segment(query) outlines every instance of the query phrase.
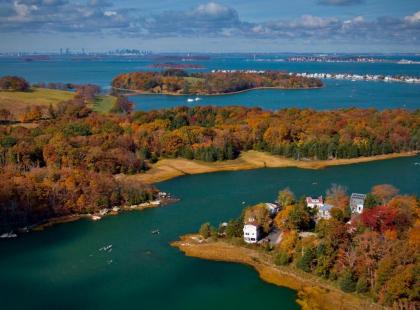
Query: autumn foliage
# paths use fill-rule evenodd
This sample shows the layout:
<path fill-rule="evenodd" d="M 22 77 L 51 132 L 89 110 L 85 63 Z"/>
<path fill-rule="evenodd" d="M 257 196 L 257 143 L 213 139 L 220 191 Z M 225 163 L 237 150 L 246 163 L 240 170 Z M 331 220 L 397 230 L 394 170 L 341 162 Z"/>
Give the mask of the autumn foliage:
<path fill-rule="evenodd" d="M 0 78 L 0 90 L 7 91 L 26 91 L 28 90 L 30 86 L 29 84 L 24 78 L 16 76 L 5 76 Z"/>
<path fill-rule="evenodd" d="M 398 190 L 388 184 L 375 185 L 369 194 L 373 196 L 375 201 L 381 201 L 386 189 L 391 191 L 386 195 L 387 204 L 375 204 L 372 208 L 364 208 L 362 214 L 353 214 L 350 221 L 342 216 L 333 216 L 329 219 L 316 219 L 316 211 L 301 204 L 305 200 L 288 199 L 294 195 L 288 188 L 279 192 L 279 202 L 283 201 L 280 211 L 272 222 L 281 233 L 281 242 L 272 248 L 256 244 L 259 250 L 265 249 L 271 255 L 275 264 L 283 266 L 288 265 L 292 268 L 296 268 L 333 282 L 345 292 L 363 295 L 382 305 L 396 309 L 404 309 L 409 310 L 418 308 L 419 292 L 419 277 L 420 263 L 418 259 L 420 251 L 420 201 L 416 196 L 398 195 Z M 333 185 L 327 192 L 327 200 L 342 204 L 337 210 L 342 210 L 349 199 L 343 186 Z M 254 207 L 245 209 L 241 218 L 247 219 L 261 204 Z M 262 226 L 266 223 L 260 218 L 271 220 L 266 216 L 257 216 L 253 213 L 253 217 L 260 219 L 257 223 Z M 225 236 L 227 240 L 237 244 L 235 237 Z M 314 229 L 310 224 L 312 220 L 317 221 Z"/>
<path fill-rule="evenodd" d="M 292 76 L 284 72 L 276 71 L 270 71 L 262 73 L 238 72 L 195 73 L 191 74 L 181 70 L 170 69 L 161 73 L 159 72 L 134 72 L 121 74 L 114 78 L 112 82 L 112 86 L 117 89 L 124 89 L 155 93 L 192 94 L 219 94 L 230 93 L 261 87 L 292 88 L 305 88 L 320 87 L 324 84 L 318 79 L 303 77 Z"/>

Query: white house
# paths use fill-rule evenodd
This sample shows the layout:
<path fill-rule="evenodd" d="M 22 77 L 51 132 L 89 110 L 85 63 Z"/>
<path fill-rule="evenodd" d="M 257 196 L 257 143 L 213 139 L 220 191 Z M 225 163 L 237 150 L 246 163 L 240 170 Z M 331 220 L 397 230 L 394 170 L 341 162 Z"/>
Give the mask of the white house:
<path fill-rule="evenodd" d="M 260 228 L 258 224 L 254 221 L 250 221 L 245 224 L 243 228 L 244 237 L 244 241 L 247 243 L 256 243 L 259 241 L 260 237 Z"/>
<path fill-rule="evenodd" d="M 309 208 L 313 208 L 315 207 L 319 208 L 324 205 L 323 201 L 323 197 L 321 196 L 320 196 L 317 198 L 313 198 L 308 196 L 307 198 L 306 196 L 306 203 Z"/>
<path fill-rule="evenodd" d="M 331 209 L 335 206 L 333 206 L 329 204 L 324 204 L 318 208 L 318 213 L 317 215 L 318 219 L 330 219 L 331 217 L 331 212 L 330 214 Z"/>
<path fill-rule="evenodd" d="M 360 214 L 363 212 L 364 204 L 366 198 L 366 194 L 352 193 L 350 199 L 350 207 L 352 214 L 356 213 Z"/>

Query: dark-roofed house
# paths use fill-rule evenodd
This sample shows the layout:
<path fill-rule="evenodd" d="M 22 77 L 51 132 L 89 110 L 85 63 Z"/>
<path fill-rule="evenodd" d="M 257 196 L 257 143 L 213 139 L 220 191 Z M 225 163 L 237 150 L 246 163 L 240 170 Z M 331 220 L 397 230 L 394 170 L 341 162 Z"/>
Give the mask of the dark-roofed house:
<path fill-rule="evenodd" d="M 352 214 L 357 213 L 361 214 L 363 212 L 364 204 L 366 198 L 366 194 L 352 193 L 350 199 L 350 206 Z"/>

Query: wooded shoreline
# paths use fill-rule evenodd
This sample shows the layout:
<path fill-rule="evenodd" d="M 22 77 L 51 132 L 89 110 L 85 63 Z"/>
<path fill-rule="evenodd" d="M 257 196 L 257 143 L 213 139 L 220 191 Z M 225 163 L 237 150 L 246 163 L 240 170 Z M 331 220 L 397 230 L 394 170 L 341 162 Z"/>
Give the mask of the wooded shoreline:
<path fill-rule="evenodd" d="M 394 159 L 395 158 L 416 156 L 418 152 L 414 151 L 399 153 L 395 153 L 365 157 L 361 157 L 346 159 L 318 160 L 302 160 L 300 161 L 257 151 L 248 151 L 242 153 L 237 159 L 214 162 L 210 163 L 196 160 L 190 160 L 182 158 L 166 159 L 161 159 L 156 163 L 151 165 L 150 169 L 143 173 L 132 175 L 119 175 L 129 180 L 134 179 L 149 184 L 153 184 L 172 179 L 180 176 L 207 173 L 226 171 L 232 171 L 249 170 L 265 168 L 282 168 L 293 167 L 305 169 L 321 169 L 332 166 L 356 164 L 380 160 Z"/>
<path fill-rule="evenodd" d="M 207 94 L 201 93 L 195 93 L 187 94 L 168 92 L 162 92 L 160 93 L 143 91 L 139 90 L 135 90 L 119 88 L 112 88 L 113 90 L 129 92 L 125 96 L 151 95 L 176 96 L 183 97 L 194 96 L 213 97 L 222 96 L 235 95 L 247 92 L 258 90 L 305 90 L 320 89 L 325 88 L 325 85 L 322 86 L 301 88 L 279 87 L 258 87 L 237 91 L 226 93 Z"/>
<path fill-rule="evenodd" d="M 117 178 L 134 179 L 150 184 L 154 184 L 182 176 L 188 175 L 227 171 L 234 171 L 249 170 L 267 168 L 281 168 L 294 167 L 304 169 L 322 169 L 330 166 L 345 165 L 381 160 L 393 159 L 395 158 L 416 156 L 419 152 L 413 152 L 397 153 L 350 159 L 342 159 L 319 161 L 298 161 L 256 151 L 249 151 L 237 159 L 224 162 L 208 163 L 195 160 L 178 159 L 164 159 L 153 165 L 151 169 L 143 173 L 132 175 L 116 175 Z M 83 219 L 91 219 L 91 214 L 73 214 L 64 216 L 55 217 L 34 225 L 29 229 L 32 231 L 41 231 L 46 228 L 59 224 L 71 222 Z M 150 205 L 145 207 L 132 208 L 128 206 L 121 207 L 121 212 L 134 211 L 141 211 L 151 208 L 157 208 L 163 205 Z M 256 158 L 254 162 L 250 161 L 252 155 Z M 110 213 L 110 215 L 118 215 L 118 213 Z M 269 160 L 268 162 L 262 161 L 262 159 Z M 182 167 L 182 169 L 174 167 L 175 166 Z"/>

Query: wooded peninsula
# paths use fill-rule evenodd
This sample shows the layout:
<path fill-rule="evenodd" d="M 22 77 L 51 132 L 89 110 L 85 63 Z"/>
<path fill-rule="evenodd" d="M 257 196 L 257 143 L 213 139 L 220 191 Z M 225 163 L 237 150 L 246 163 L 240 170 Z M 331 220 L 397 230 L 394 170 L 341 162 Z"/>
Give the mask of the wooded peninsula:
<path fill-rule="evenodd" d="M 114 78 L 111 85 L 116 89 L 136 91 L 142 93 L 177 95 L 215 95 L 230 94 L 260 88 L 297 89 L 318 88 L 324 86 L 320 79 L 290 75 L 288 73 L 279 71 L 220 71 L 208 73 L 189 73 L 185 71 L 177 69 L 169 69 L 162 72 L 134 72 L 121 74 Z"/>
<path fill-rule="evenodd" d="M 419 236 L 420 225 L 419 218 L 420 201 L 417 196 L 400 195 L 398 189 L 388 184 L 374 185 L 364 199 L 362 212 L 351 208 L 354 194 L 349 198 L 346 188 L 334 183 L 326 193 L 324 206 L 321 196 L 317 201 L 322 206 L 313 206 L 311 197 L 298 198 L 287 188 L 279 191 L 275 212 L 270 209 L 274 204 L 262 203 L 245 208 L 239 217 L 215 226 L 205 222 L 201 227 L 198 234 L 184 236 L 178 241 L 171 243 L 188 255 L 205 259 L 242 263 L 254 267 L 265 281 L 281 286 L 289 287 L 298 291 L 298 301 L 303 310 L 314 309 L 383 309 L 383 307 L 395 309 L 417 309 L 419 300 L 418 281 L 419 264 L 418 255 L 420 247 Z M 268 236 L 257 242 L 247 243 L 250 228 L 258 227 L 258 235 Z M 325 206 L 331 206 L 327 215 Z"/>

